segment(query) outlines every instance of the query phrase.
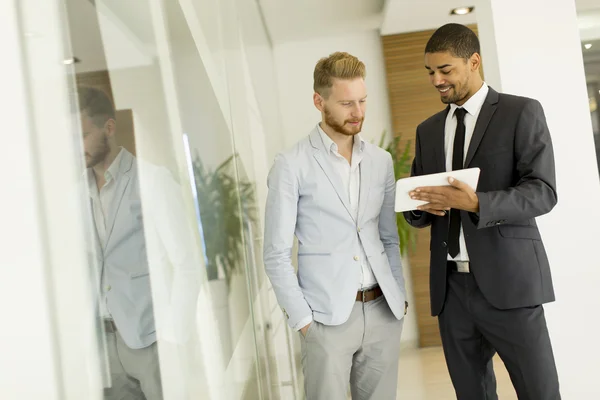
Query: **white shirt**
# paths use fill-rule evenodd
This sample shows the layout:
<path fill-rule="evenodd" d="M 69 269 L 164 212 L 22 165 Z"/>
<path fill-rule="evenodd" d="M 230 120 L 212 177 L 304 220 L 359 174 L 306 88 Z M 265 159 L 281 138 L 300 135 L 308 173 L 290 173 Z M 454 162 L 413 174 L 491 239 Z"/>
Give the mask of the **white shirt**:
<path fill-rule="evenodd" d="M 121 149 L 117 156 L 105 173 L 104 177 L 106 181 L 102 188 L 98 190 L 95 174 L 92 168 L 88 168 L 88 177 L 89 191 L 92 204 L 92 211 L 97 233 L 103 250 L 105 249 L 108 237 L 107 236 L 108 212 L 110 206 L 114 198 L 118 180 L 121 175 L 121 164 L 123 149 Z M 110 318 L 110 313 L 108 309 L 107 302 L 106 293 L 102 291 L 101 312 L 102 318 Z"/>
<path fill-rule="evenodd" d="M 484 82 L 481 88 L 466 102 L 462 106 L 467 112 L 464 117 L 465 129 L 464 157 L 463 164 L 466 159 L 468 150 L 474 131 L 475 125 L 481 109 L 489 92 L 489 86 Z M 452 171 L 453 149 L 454 139 L 458 122 L 455 113 L 456 109 L 460 107 L 455 104 L 451 104 L 446 120 L 445 127 L 445 144 L 446 172 Z M 453 259 L 448 253 L 448 260 L 461 261 L 469 261 L 469 258 L 465 242 L 463 229 L 461 224 L 459 243 L 460 250 L 457 256 Z"/>
<path fill-rule="evenodd" d="M 339 153 L 337 144 L 317 125 L 318 131 L 328 152 L 328 161 L 332 164 L 342 181 L 343 187 L 349 201 L 352 217 L 357 224 L 358 217 L 360 186 L 360 164 L 363 158 L 365 143 L 363 139 L 358 134 L 354 136 L 354 142 L 351 163 L 348 162 L 345 157 Z M 360 254 L 362 275 L 360 284 L 356 291 L 376 286 L 377 282 L 370 265 L 362 244 L 359 244 L 358 254 Z M 292 329 L 299 330 L 310 323 L 313 320 L 311 315 L 299 321 Z"/>
<path fill-rule="evenodd" d="M 343 186 L 350 204 L 352 216 L 355 222 L 358 223 L 359 196 L 361 183 L 360 178 L 360 164 L 363 158 L 364 145 L 364 140 L 357 134 L 354 138 L 354 143 L 352 153 L 351 164 L 338 151 L 338 146 L 318 125 L 318 129 L 326 149 L 329 149 L 329 160 L 332 164 L 342 180 Z M 360 244 L 359 252 L 361 259 L 362 275 L 361 284 L 358 290 L 375 286 L 377 282 L 362 245 Z"/>

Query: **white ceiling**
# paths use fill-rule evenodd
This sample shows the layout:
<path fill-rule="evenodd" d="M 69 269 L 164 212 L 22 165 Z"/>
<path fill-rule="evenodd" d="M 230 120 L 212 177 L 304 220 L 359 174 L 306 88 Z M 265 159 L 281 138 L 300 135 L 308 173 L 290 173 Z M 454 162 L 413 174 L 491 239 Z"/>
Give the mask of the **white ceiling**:
<path fill-rule="evenodd" d="M 259 5 L 273 43 L 278 43 L 365 30 L 380 30 L 384 35 L 404 32 L 434 29 L 450 21 L 467 24 L 476 22 L 476 14 L 449 17 L 450 8 L 468 5 L 479 0 L 252 0 L 235 0 L 237 4 L 246 6 L 255 2 Z M 126 57 L 117 55 L 111 59 L 123 59 L 123 67 L 128 67 L 130 62 L 145 64 L 154 56 L 152 46 L 153 38 L 148 7 L 137 7 L 131 2 L 119 0 L 95 0 L 96 5 L 101 8 L 98 22 L 93 0 L 67 0 L 70 33 L 74 54 L 83 61 L 75 67 L 78 72 L 106 69 L 105 51 L 118 51 L 126 53 Z M 576 0 L 582 41 L 600 39 L 600 0 Z M 120 50 L 113 46 L 104 50 L 99 35 L 99 22 L 111 43 L 121 43 Z M 128 21 L 127 27 L 122 21 Z"/>
<path fill-rule="evenodd" d="M 389 35 L 435 29 L 447 23 L 452 22 L 464 24 L 472 24 L 476 23 L 476 11 L 470 14 L 462 16 L 450 16 L 449 14 L 452 9 L 463 6 L 470 6 L 478 0 L 421 0 L 417 1 L 405 0 L 386 0 L 384 14 L 381 29 L 381 35 Z"/>
<path fill-rule="evenodd" d="M 132 9 L 127 7 L 128 2 L 113 0 L 89 1 L 81 0 L 66 0 L 66 12 L 68 20 L 69 38 L 73 55 L 81 61 L 74 66 L 77 73 L 107 70 L 107 59 L 111 60 L 111 69 L 128 68 L 151 63 L 154 52 L 150 44 L 153 33 L 148 23 L 140 23 L 142 18 L 149 18 L 149 11 L 141 7 Z M 131 19 L 124 19 L 128 12 L 136 16 Z M 128 21 L 132 20 L 136 23 L 125 25 L 124 20 Z"/>
<path fill-rule="evenodd" d="M 260 6 L 273 43 L 302 40 L 310 38 L 367 30 L 377 30 L 381 25 L 383 13 L 384 0 L 257 0 Z"/>
<path fill-rule="evenodd" d="M 381 35 L 387 35 L 433 29 L 450 22 L 466 24 L 476 23 L 476 8 L 474 13 L 464 16 L 449 16 L 450 10 L 457 7 L 475 5 L 479 0 L 386 0 L 381 28 Z M 575 0 L 580 21 L 580 28 L 582 32 L 582 38 L 588 39 L 600 37 L 600 0 Z"/>

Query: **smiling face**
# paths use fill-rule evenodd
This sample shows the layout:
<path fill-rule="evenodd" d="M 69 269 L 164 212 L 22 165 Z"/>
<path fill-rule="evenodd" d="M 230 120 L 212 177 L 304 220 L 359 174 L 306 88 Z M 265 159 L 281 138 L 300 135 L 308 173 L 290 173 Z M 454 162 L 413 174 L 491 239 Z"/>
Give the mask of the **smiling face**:
<path fill-rule="evenodd" d="M 474 53 L 469 59 L 454 56 L 448 51 L 443 52 L 425 53 L 425 67 L 428 71 L 432 85 L 437 89 L 440 94 L 441 101 L 446 104 L 453 103 L 459 105 L 463 104 L 480 88 L 482 83 L 479 73 L 479 68 L 481 63 L 481 59 L 478 53 Z"/>

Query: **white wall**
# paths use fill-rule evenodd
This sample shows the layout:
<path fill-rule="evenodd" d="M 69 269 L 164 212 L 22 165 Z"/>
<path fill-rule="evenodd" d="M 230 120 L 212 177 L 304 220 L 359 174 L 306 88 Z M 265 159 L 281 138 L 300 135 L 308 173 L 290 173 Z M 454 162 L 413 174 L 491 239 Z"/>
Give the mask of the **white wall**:
<path fill-rule="evenodd" d="M 284 148 L 289 147 L 307 135 L 321 119 L 320 112 L 313 106 L 313 71 L 318 60 L 336 51 L 345 51 L 357 57 L 365 63 L 367 72 L 366 80 L 368 95 L 367 109 L 362 135 L 365 140 L 378 143 L 383 131 L 392 132 L 391 115 L 386 79 L 386 74 L 382 46 L 379 31 L 373 30 L 336 36 L 324 37 L 303 41 L 297 41 L 277 44 L 273 47 L 282 119 Z M 415 314 L 411 312 L 406 320 L 402 337 L 403 345 L 416 345 L 418 334 Z M 409 267 L 406 262 L 404 269 L 410 303 L 414 303 L 412 299 L 412 291 Z"/>
<path fill-rule="evenodd" d="M 320 112 L 313 106 L 313 71 L 318 60 L 336 51 L 345 51 L 356 56 L 366 64 L 368 99 L 366 116 L 362 134 L 365 139 L 378 141 L 383 130 L 391 131 L 391 117 L 386 84 L 384 60 L 379 32 L 374 30 L 365 32 L 278 44 L 274 45 L 275 62 L 281 109 L 284 140 L 284 147 L 289 147 L 308 134 L 321 119 Z"/>
<path fill-rule="evenodd" d="M 600 324 L 595 312 L 600 304 L 598 293 L 600 286 L 600 272 L 598 256 L 598 234 L 600 223 L 600 183 L 596 161 L 575 6 L 572 0 L 554 0 L 549 8 L 546 0 L 481 0 L 478 6 L 478 24 L 494 27 L 480 32 L 483 55 L 496 52 L 498 63 L 486 63 L 486 75 L 489 68 L 497 68 L 494 76 L 498 77 L 504 92 L 537 98 L 543 105 L 554 145 L 556 165 L 558 204 L 552 212 L 538 219 L 551 266 L 557 301 L 546 306 L 548 324 L 558 368 L 563 399 L 584 399 L 599 398 L 600 390 L 596 382 L 600 349 L 596 345 Z M 541 67 L 547 64 L 549 53 L 554 55 L 551 68 Z M 513 28 L 516 26 L 527 26 L 526 30 Z M 558 80 L 556 71 L 561 71 Z"/>

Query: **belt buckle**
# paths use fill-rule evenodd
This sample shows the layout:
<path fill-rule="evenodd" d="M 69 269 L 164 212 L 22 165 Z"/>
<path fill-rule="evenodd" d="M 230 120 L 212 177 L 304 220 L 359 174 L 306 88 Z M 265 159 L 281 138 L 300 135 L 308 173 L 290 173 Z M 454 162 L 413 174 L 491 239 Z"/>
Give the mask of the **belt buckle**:
<path fill-rule="evenodd" d="M 361 295 L 361 299 L 362 303 L 368 302 L 367 301 L 367 292 L 369 292 L 373 290 L 372 288 L 367 288 L 369 289 L 361 289 L 360 291 Z"/>
<path fill-rule="evenodd" d="M 458 272 L 463 273 L 470 273 L 469 261 L 456 261 L 457 269 Z"/>

